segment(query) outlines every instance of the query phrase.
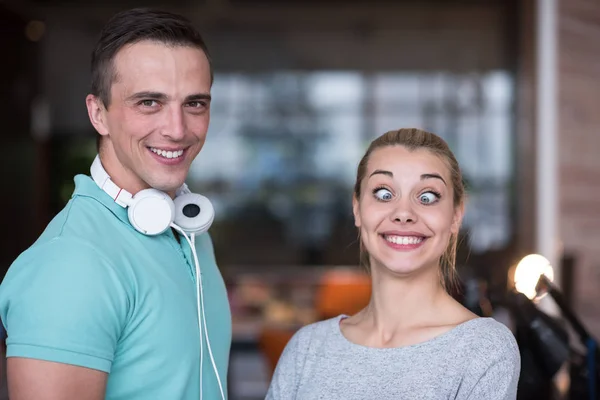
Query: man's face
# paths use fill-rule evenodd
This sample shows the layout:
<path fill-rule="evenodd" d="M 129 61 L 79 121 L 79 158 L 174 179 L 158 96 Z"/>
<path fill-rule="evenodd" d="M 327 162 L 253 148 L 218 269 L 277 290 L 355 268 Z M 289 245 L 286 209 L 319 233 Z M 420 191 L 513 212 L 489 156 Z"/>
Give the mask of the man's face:
<path fill-rule="evenodd" d="M 191 164 L 203 146 L 209 126 L 211 77 L 208 59 L 201 49 L 185 46 L 169 46 L 159 42 L 143 41 L 122 48 L 116 55 L 113 61 L 115 76 L 110 95 L 111 100 L 108 109 L 103 108 L 100 100 L 91 95 L 87 99 L 88 111 L 93 124 L 103 138 L 101 156 L 104 167 L 115 183 L 134 194 L 143 189 L 151 187 L 172 194 L 184 182 Z"/>

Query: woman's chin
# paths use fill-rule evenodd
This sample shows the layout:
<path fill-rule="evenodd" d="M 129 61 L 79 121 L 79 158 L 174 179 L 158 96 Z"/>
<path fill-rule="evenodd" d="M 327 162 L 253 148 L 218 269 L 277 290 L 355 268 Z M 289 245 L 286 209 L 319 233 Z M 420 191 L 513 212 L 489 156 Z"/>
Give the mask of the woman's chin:
<path fill-rule="evenodd" d="M 374 263 L 372 270 L 376 269 L 385 274 L 400 278 L 406 278 L 411 277 L 432 269 L 436 270 L 439 268 L 437 263 L 430 263 L 418 262 L 406 260 L 396 261 L 384 263 Z"/>

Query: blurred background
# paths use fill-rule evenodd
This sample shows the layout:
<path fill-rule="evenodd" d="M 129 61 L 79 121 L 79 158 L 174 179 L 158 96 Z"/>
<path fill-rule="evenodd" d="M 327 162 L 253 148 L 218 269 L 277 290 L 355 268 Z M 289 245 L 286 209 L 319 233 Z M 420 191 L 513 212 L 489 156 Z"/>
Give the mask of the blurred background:
<path fill-rule="evenodd" d="M 357 163 L 371 140 L 389 130 L 412 126 L 432 131 L 446 139 L 462 165 L 469 196 L 458 260 L 463 289 L 459 299 L 478 315 L 495 317 L 508 325 L 518 338 L 523 360 L 519 399 L 588 398 L 597 392 L 594 338 L 600 334 L 600 157 L 600 112 L 600 2 L 591 0 L 371 0 L 195 0 L 147 1 L 119 0 L 0 0 L 0 121 L 5 154 L 0 163 L 4 183 L 1 218 L 0 269 L 2 276 L 16 256 L 31 244 L 72 195 L 74 174 L 87 173 L 95 152 L 95 133 L 87 117 L 84 100 L 89 88 L 90 53 L 102 25 L 117 11 L 138 6 L 153 6 L 187 15 L 204 34 L 213 58 L 215 73 L 210 128 L 206 145 L 193 165 L 188 182 L 190 188 L 211 198 L 217 215 L 211 230 L 217 258 L 228 287 L 234 320 L 229 386 L 231 400 L 264 398 L 274 365 L 289 336 L 302 325 L 344 312 L 354 313 L 369 300 L 369 281 L 358 266 L 358 246 L 352 217 L 351 198 Z M 515 266 L 525 255 L 542 253 L 551 265 L 553 281 L 525 299 L 513 290 Z M 533 267 L 534 287 L 541 272 Z"/>

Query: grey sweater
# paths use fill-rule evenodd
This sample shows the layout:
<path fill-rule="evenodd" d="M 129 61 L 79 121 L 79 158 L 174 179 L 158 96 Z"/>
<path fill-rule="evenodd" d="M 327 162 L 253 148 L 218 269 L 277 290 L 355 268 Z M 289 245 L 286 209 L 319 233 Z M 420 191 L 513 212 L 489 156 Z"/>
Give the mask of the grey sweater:
<path fill-rule="evenodd" d="M 451 330 L 423 343 L 399 348 L 371 348 L 351 343 L 342 334 L 338 323 L 344 315 L 302 327 L 288 343 L 278 363 L 266 399 L 271 400 L 301 400 L 324 399 L 331 400 L 398 399 L 515 400 L 520 371 L 520 355 L 514 336 L 508 328 L 491 318 L 477 318 L 459 325 Z"/>

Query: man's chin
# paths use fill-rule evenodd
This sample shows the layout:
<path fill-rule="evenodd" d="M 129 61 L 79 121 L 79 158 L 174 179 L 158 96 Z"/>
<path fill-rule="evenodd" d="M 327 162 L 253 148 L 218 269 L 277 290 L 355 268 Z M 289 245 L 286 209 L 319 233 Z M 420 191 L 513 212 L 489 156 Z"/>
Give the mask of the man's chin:
<path fill-rule="evenodd" d="M 177 181 L 175 182 L 171 181 L 167 182 L 157 182 L 149 185 L 153 188 L 161 191 L 167 193 L 173 197 L 175 196 L 175 192 L 183 185 L 184 181 L 182 180 L 181 182 Z"/>

